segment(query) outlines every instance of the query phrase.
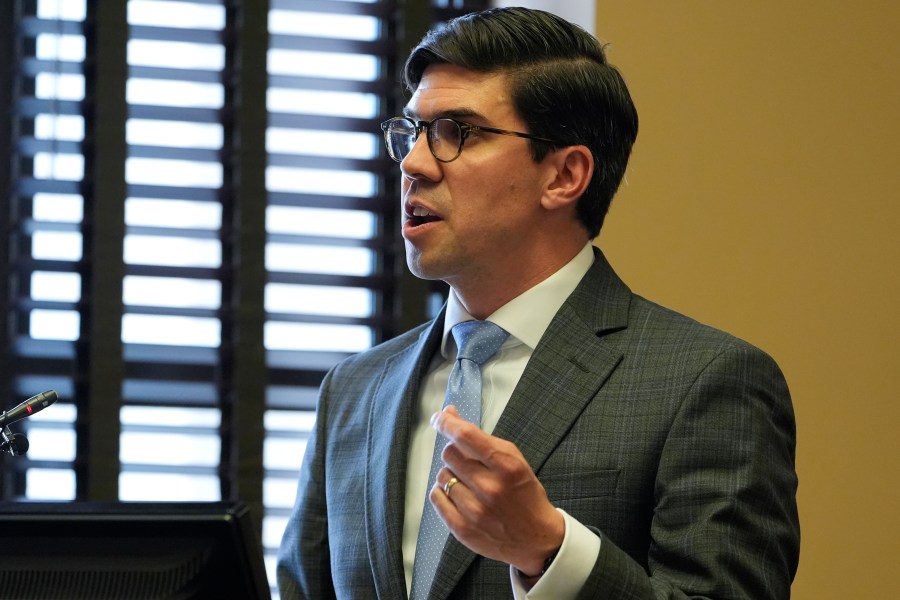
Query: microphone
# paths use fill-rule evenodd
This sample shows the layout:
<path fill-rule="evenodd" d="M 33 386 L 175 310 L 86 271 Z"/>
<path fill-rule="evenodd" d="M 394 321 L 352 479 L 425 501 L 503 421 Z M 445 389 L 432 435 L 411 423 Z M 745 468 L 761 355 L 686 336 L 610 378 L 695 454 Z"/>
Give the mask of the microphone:
<path fill-rule="evenodd" d="M 53 390 L 49 390 L 41 393 L 30 398 L 11 409 L 0 414 L 0 428 L 10 424 L 26 418 L 56 402 L 58 398 L 57 392 Z"/>

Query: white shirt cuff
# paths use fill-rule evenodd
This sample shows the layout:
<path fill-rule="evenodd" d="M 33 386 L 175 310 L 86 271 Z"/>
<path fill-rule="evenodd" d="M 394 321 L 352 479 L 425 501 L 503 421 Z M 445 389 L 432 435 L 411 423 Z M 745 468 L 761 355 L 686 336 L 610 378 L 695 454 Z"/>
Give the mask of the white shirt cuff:
<path fill-rule="evenodd" d="M 557 555 L 546 572 L 530 590 L 514 567 L 510 566 L 510 577 L 515 600 L 564 600 L 576 598 L 592 571 L 599 555 L 601 540 L 596 534 L 562 510 L 557 508 L 565 519 L 565 530 L 563 542 Z"/>

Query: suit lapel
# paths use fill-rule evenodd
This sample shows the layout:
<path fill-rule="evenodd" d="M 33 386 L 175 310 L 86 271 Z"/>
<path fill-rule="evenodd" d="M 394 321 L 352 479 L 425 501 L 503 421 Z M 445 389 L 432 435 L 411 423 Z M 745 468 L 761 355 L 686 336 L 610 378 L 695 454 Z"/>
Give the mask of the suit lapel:
<path fill-rule="evenodd" d="M 595 262 L 576 289 L 559 310 L 536 348 L 493 433 L 516 444 L 536 473 L 541 467 L 621 360 L 621 353 L 612 349 L 603 340 L 603 335 L 626 327 L 631 292 L 616 275 L 600 251 L 595 248 Z M 450 535 L 428 600 L 441 600 L 447 597 L 477 556 Z"/>
<path fill-rule="evenodd" d="M 440 342 L 443 324 L 442 316 L 424 330 L 416 343 L 387 359 L 375 390 L 368 419 L 368 456 L 365 487 L 366 536 L 378 598 L 407 598 L 402 558 L 402 546 L 407 460 L 409 437 L 416 407 L 420 383 L 426 372 L 429 362 Z"/>
<path fill-rule="evenodd" d="M 626 328 L 631 292 L 615 274 L 601 253 L 595 249 L 595 262 L 574 292 L 562 306 L 539 343 L 493 434 L 516 444 L 535 472 L 539 473 L 544 463 L 622 359 L 622 354 L 603 340 L 605 334 Z M 535 398 L 545 399 L 536 403 Z"/>

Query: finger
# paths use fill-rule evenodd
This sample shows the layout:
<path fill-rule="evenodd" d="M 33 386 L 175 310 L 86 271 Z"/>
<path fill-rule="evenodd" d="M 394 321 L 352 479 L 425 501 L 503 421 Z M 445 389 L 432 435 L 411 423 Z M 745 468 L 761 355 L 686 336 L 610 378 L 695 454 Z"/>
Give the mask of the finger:
<path fill-rule="evenodd" d="M 432 417 L 432 426 L 452 443 L 467 457 L 480 461 L 490 468 L 503 464 L 507 464 L 508 460 L 506 456 L 511 455 L 517 458 L 522 456 L 513 443 L 490 435 L 477 426 L 461 418 L 454 407 L 449 406 Z"/>
<path fill-rule="evenodd" d="M 439 473 L 431 492 L 435 500 L 447 500 L 441 503 L 445 506 L 452 506 L 453 510 L 451 511 L 455 516 L 460 517 L 464 515 L 472 504 L 477 501 L 474 492 L 468 484 L 455 473 L 444 467 Z"/>
<path fill-rule="evenodd" d="M 440 470 L 436 479 L 436 487 L 442 490 L 443 494 L 450 498 L 453 492 L 456 487 L 464 487 L 460 478 L 451 470 L 445 467 Z"/>
<path fill-rule="evenodd" d="M 445 466 L 461 480 L 467 481 L 471 484 L 478 481 L 484 476 L 490 476 L 490 469 L 481 460 L 472 457 L 462 451 L 457 444 L 451 441 L 444 446 L 441 455 L 441 459 Z"/>
<path fill-rule="evenodd" d="M 466 516 L 468 508 L 475 499 L 471 491 L 466 484 L 446 468 L 440 471 L 435 483 L 430 492 L 430 500 L 438 514 L 454 535 L 464 527 L 468 520 Z"/>
<path fill-rule="evenodd" d="M 533 471 L 518 451 L 512 444 L 492 437 L 492 444 L 502 448 L 491 451 L 497 458 L 490 465 L 476 458 L 471 457 L 463 452 L 456 443 L 451 441 L 443 449 L 441 457 L 450 473 L 440 481 L 447 482 L 454 476 L 465 483 L 466 503 L 454 502 L 464 515 L 470 515 L 476 504 L 494 506 L 505 497 L 504 490 L 515 489 L 534 478 Z M 500 456 L 505 456 L 505 460 L 500 460 Z"/>
<path fill-rule="evenodd" d="M 477 435 L 480 431 L 483 435 L 488 436 L 479 427 L 464 419 L 460 416 L 454 405 L 448 405 L 439 412 L 434 413 L 431 418 L 431 422 L 433 426 L 439 418 L 444 418 L 449 419 L 449 424 L 445 427 L 455 427 L 463 429 L 468 429 L 472 435 Z M 461 465 L 463 460 L 470 459 L 478 460 L 477 456 L 471 457 L 462 453 L 460 449 L 456 446 L 456 440 L 442 435 L 438 429 L 438 437 L 444 439 L 444 447 L 442 450 L 442 459 L 446 464 L 450 455 L 454 464 Z M 449 449 L 451 454 L 446 454 Z"/>
<path fill-rule="evenodd" d="M 432 425 L 438 433 L 443 435 L 452 442 L 458 443 L 463 442 L 462 449 L 475 455 L 479 455 L 490 450 L 490 442 L 491 436 L 482 430 L 479 426 L 464 419 L 460 416 L 455 407 L 451 405 L 432 416 Z"/>
<path fill-rule="evenodd" d="M 455 405 L 451 404 L 444 406 L 442 410 L 434 414 L 436 416 L 440 414 L 440 412 L 446 412 L 458 418 L 462 418 Z"/>

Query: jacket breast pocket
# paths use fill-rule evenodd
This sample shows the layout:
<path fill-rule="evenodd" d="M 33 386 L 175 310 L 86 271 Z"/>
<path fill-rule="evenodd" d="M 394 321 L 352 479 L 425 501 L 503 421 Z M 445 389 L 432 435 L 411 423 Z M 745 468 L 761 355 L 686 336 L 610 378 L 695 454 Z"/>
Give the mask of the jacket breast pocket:
<path fill-rule="evenodd" d="M 565 473 L 558 473 L 547 476 L 539 476 L 550 500 L 554 503 L 602 497 L 614 495 L 617 491 L 620 469 L 604 469 L 583 472 Z"/>

